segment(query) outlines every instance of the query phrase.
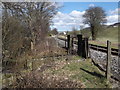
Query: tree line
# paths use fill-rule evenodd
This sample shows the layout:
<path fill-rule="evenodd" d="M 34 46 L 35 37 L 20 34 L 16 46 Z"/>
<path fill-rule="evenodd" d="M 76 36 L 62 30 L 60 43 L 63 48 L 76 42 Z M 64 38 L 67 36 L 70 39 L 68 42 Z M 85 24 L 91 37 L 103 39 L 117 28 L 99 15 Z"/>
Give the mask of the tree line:
<path fill-rule="evenodd" d="M 52 22 L 52 19 L 57 12 L 58 8 L 56 5 L 58 3 L 50 2 L 3 2 L 2 5 L 2 46 L 3 62 L 8 59 L 7 58 L 11 59 L 15 58 L 23 53 L 28 52 L 26 51 L 30 50 L 31 44 L 32 41 L 34 46 L 41 43 L 41 42 L 46 36 L 50 29 L 50 26 Z"/>

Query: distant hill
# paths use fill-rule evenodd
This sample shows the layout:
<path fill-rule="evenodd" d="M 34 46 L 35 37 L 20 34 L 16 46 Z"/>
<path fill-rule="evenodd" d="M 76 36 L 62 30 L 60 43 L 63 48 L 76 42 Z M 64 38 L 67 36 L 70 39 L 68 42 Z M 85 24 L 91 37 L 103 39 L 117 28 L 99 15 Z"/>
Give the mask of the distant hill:
<path fill-rule="evenodd" d="M 116 27 L 120 26 L 120 22 L 117 23 L 116 23 L 109 25 L 103 25 L 103 27 L 108 28 L 112 27 Z M 85 30 L 89 30 L 91 28 L 89 27 L 85 28 L 83 29 Z"/>
<path fill-rule="evenodd" d="M 110 25 L 106 26 L 108 25 L 104 25 L 104 30 L 103 28 L 100 32 L 99 30 L 97 38 L 98 39 L 101 40 L 99 39 L 103 40 L 104 38 L 104 41 L 109 40 L 113 41 L 114 42 L 118 42 L 118 26 L 120 26 L 120 22 L 118 23 L 117 23 Z M 81 32 L 83 36 L 87 37 L 91 37 L 90 27 L 86 28 L 82 30 L 80 30 L 80 34 Z"/>
<path fill-rule="evenodd" d="M 101 41 L 105 41 L 109 40 L 116 43 L 117 41 L 118 43 L 118 26 L 120 26 L 120 21 L 119 23 L 115 23 L 111 25 L 104 25 L 103 29 L 102 29 L 99 31 L 98 32 L 97 39 Z M 91 34 L 90 27 L 88 27 L 83 29 L 75 32 L 77 32 L 77 33 L 81 34 L 85 37 L 87 37 L 91 38 Z M 71 32 L 73 31 L 69 31 L 69 34 L 73 33 Z"/>
<path fill-rule="evenodd" d="M 113 27 L 117 27 L 120 26 L 120 22 L 107 26 L 107 28 Z"/>

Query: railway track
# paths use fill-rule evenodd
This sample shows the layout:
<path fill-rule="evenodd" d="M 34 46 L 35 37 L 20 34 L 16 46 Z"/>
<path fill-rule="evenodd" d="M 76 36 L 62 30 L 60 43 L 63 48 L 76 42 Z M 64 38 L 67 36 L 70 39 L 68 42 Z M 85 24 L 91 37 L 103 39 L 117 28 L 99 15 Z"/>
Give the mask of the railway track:
<path fill-rule="evenodd" d="M 92 44 L 89 44 L 89 48 L 99 51 L 107 53 L 107 47 L 103 46 L 96 45 Z M 119 50 L 114 48 L 111 48 L 111 54 L 113 55 L 117 55 L 118 57 L 119 53 Z"/>
<path fill-rule="evenodd" d="M 89 48 L 93 49 L 94 50 L 103 52 L 107 53 L 107 47 L 98 45 L 90 44 L 89 43 Z M 119 56 L 119 52 L 120 50 L 119 49 L 111 48 L 111 54 L 114 55 Z M 67 41 L 67 39 L 61 38 L 57 38 L 61 40 Z M 77 41 L 73 41 L 75 42 L 73 43 L 77 45 L 78 42 Z"/>

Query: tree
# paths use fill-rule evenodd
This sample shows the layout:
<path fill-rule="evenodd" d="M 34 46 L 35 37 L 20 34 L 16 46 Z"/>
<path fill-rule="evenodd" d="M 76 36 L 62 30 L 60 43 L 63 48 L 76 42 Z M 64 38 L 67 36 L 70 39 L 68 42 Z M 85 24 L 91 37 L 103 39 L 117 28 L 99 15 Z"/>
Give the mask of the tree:
<path fill-rule="evenodd" d="M 72 31 L 71 33 L 73 37 L 76 37 L 78 33 L 76 28 L 74 27 L 73 26 Z"/>
<path fill-rule="evenodd" d="M 50 25 L 52 21 L 53 16 L 56 14 L 58 9 L 56 8 L 56 4 L 52 2 L 3 2 L 2 5 L 2 42 L 3 40 L 2 47 L 3 48 L 2 53 L 3 53 L 5 58 L 2 60 L 6 61 L 4 60 L 15 59 L 19 55 L 20 55 L 31 49 L 31 41 L 35 42 L 34 43 L 34 46 L 38 44 L 39 43 L 40 45 L 40 41 L 42 41 L 45 37 L 47 34 L 47 33 L 49 30 Z"/>
<path fill-rule="evenodd" d="M 82 33 L 81 29 L 82 31 L 84 27 L 83 25 L 80 25 L 80 34 L 82 34 Z"/>
<path fill-rule="evenodd" d="M 56 35 L 58 34 L 57 28 L 54 28 L 51 32 L 51 34 Z"/>
<path fill-rule="evenodd" d="M 106 22 L 106 18 L 105 20 L 106 15 L 104 10 L 100 7 L 89 7 L 86 11 L 84 15 L 83 14 L 84 19 L 84 23 L 89 25 L 91 29 L 92 39 L 92 40 L 96 40 L 96 35 L 97 37 L 98 30 L 100 30 L 100 29 L 103 23 L 104 24 Z"/>

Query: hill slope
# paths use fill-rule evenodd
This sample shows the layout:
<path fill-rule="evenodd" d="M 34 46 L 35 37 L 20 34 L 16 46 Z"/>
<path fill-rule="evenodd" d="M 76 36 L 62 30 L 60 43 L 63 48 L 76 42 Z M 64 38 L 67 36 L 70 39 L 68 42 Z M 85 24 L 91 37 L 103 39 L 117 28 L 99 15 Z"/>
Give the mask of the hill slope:
<path fill-rule="evenodd" d="M 118 43 L 118 26 L 115 27 L 110 25 L 111 26 L 109 26 L 98 32 L 97 39 L 97 40 L 102 41 L 110 40 L 110 41 L 114 43 Z M 90 28 L 85 28 L 87 29 L 84 29 L 80 31 L 83 36 L 91 37 L 91 35 Z"/>
<path fill-rule="evenodd" d="M 89 41 L 89 43 L 103 46 L 106 46 L 107 43 L 106 43 L 108 39 L 111 43 L 112 48 L 118 48 L 118 25 L 117 27 L 115 23 L 115 27 L 114 25 L 105 27 L 104 29 L 98 32 L 97 39 L 96 41 Z M 85 36 L 92 38 L 91 37 L 91 35 L 90 28 L 87 28 L 80 31 L 84 37 Z"/>

